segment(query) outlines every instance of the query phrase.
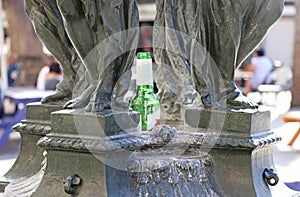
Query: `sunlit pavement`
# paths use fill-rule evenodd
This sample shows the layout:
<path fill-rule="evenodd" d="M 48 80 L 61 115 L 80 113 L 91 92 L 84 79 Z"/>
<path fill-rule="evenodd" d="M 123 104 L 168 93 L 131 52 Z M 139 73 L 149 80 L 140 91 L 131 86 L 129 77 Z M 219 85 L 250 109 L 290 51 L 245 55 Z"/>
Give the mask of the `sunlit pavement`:
<path fill-rule="evenodd" d="M 20 134 L 16 132 L 12 132 L 10 135 L 10 139 L 9 140 L 1 150 L 0 148 L 0 177 L 3 175 L 11 168 L 15 161 L 18 155 L 20 147 Z"/>
<path fill-rule="evenodd" d="M 293 197 L 300 196 L 300 192 L 295 191 L 290 189 L 283 184 L 283 182 L 293 182 L 300 181 L 300 137 L 297 139 L 292 147 L 287 146 L 288 142 L 297 130 L 299 126 L 299 123 L 284 123 L 279 117 L 279 115 L 291 110 L 296 110 L 300 111 L 300 108 L 290 108 L 290 104 L 291 98 L 290 92 L 282 92 L 277 96 L 277 100 L 276 102 L 273 95 L 265 95 L 264 105 L 260 106 L 261 110 L 271 110 L 271 118 L 272 122 L 271 127 L 272 131 L 276 133 L 278 136 L 282 137 L 282 141 L 275 146 L 273 151 L 274 153 L 274 161 L 277 173 L 280 179 L 280 184 L 273 188 L 272 189 L 274 197 Z M 11 167 L 15 161 L 17 157 L 20 145 L 20 135 L 14 131 L 10 136 L 10 139 L 4 147 L 0 151 L 0 177 L 6 173 Z M 260 95 L 254 93 L 249 95 L 250 99 L 257 101 Z"/>

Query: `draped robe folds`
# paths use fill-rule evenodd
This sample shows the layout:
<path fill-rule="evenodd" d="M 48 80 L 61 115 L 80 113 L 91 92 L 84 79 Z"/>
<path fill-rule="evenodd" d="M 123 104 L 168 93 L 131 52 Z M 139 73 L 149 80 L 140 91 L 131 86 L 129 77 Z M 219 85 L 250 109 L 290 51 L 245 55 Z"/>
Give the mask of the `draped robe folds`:
<path fill-rule="evenodd" d="M 247 108 L 256 108 L 256 105 L 242 98 L 241 94 L 234 82 L 234 71 L 261 41 L 272 24 L 278 20 L 281 15 L 283 8 L 283 0 L 191 0 L 187 1 L 177 0 L 157 0 L 157 13 L 155 23 L 154 39 L 155 55 L 156 60 L 160 66 L 159 70 L 163 70 L 161 79 L 157 79 L 157 81 L 165 81 L 158 84 L 161 92 L 161 99 L 171 103 L 177 103 L 179 98 L 164 98 L 172 94 L 172 90 L 165 84 L 170 84 L 182 79 L 179 83 L 193 82 L 196 90 L 201 96 L 202 101 L 205 107 L 210 107 L 213 105 L 218 108 L 234 109 Z"/>
<path fill-rule="evenodd" d="M 87 90 L 87 96 L 91 94 L 87 110 L 90 111 L 101 111 L 102 109 L 115 107 L 128 109 L 129 103 L 122 100 L 129 87 L 130 81 L 130 77 L 124 77 L 130 70 L 133 62 L 138 41 L 138 12 L 135 0 L 130 0 L 126 1 L 120 0 L 111 1 L 101 0 L 82 0 L 78 1 L 70 0 L 56 0 L 60 11 L 63 17 L 66 30 L 74 46 L 85 65 L 90 81 L 90 86 Z M 114 95 L 114 103 L 111 99 Z M 116 90 L 113 96 L 114 87 Z M 70 103 L 71 108 L 74 104 Z"/>
<path fill-rule="evenodd" d="M 131 78 L 125 73 L 129 73 L 134 59 L 138 40 L 138 12 L 135 0 L 116 0 L 112 1 L 100 0 L 26 0 L 26 4 L 28 12 L 36 28 L 37 32 L 41 39 L 57 59 L 61 59 L 61 63 L 69 64 L 74 57 L 69 51 L 76 52 L 84 65 L 85 70 L 84 79 L 87 85 L 79 96 L 69 101 L 65 104 L 65 108 L 79 108 L 87 106 L 87 111 L 100 111 L 106 108 L 119 107 L 128 109 L 128 103 L 122 100 L 128 88 Z M 74 73 L 77 74 L 70 65 L 63 69 L 64 79 L 70 77 L 74 78 Z M 111 100 L 114 95 L 115 101 L 113 105 Z M 112 92 L 116 88 L 115 94 Z M 69 69 L 73 72 L 70 74 Z"/>
<path fill-rule="evenodd" d="M 44 103 L 53 102 L 57 102 L 69 100 L 74 96 L 79 96 L 83 90 L 85 85 L 84 72 L 84 67 L 77 54 L 71 42 L 68 37 L 64 27 L 62 18 L 55 1 L 37 0 L 26 0 L 26 12 L 30 19 L 40 40 L 41 40 L 54 57 L 58 60 L 63 70 L 64 77 L 62 81 L 57 85 L 55 94 L 46 97 L 41 101 Z"/>
<path fill-rule="evenodd" d="M 205 107 L 212 107 L 233 109 L 250 108 L 258 107 L 243 97 L 234 82 L 234 71 L 254 48 L 258 45 L 272 24 L 280 17 L 283 7 L 283 0 L 191 0 L 187 1 L 173 0 L 157 0 L 157 12 L 154 31 L 154 53 L 156 62 L 160 65 L 158 70 L 156 80 L 163 109 L 170 113 L 178 112 L 188 95 L 193 95 L 193 87 L 199 93 Z M 116 98 L 115 107 L 128 108 L 128 103 L 121 101 L 129 86 L 129 77 L 122 77 L 129 71 L 133 61 L 138 39 L 138 15 L 136 2 L 132 0 L 125 1 L 119 0 L 112 1 L 100 0 L 39 0 L 26 0 L 29 14 L 46 46 L 50 48 L 61 62 L 65 62 L 65 68 L 63 72 L 73 80 L 74 76 L 78 74 L 74 66 L 77 53 L 84 65 L 86 75 L 84 79 L 88 87 L 84 89 L 80 96 L 68 102 L 64 107 L 69 108 L 78 108 L 87 106 L 88 111 L 100 111 L 105 108 L 112 108 L 111 97 Z M 113 94 L 115 86 L 117 91 Z"/>

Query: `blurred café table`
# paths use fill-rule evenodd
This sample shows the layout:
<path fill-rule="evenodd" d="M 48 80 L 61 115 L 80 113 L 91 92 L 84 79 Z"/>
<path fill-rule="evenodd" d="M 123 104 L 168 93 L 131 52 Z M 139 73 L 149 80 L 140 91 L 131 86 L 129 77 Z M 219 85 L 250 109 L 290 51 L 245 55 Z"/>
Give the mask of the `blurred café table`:
<path fill-rule="evenodd" d="M 39 90 L 34 87 L 14 87 L 12 88 L 8 88 L 8 89 L 4 91 L 4 97 L 13 101 L 16 107 L 16 110 L 12 117 L 7 119 L 3 118 L 0 123 L 0 149 L 4 146 L 9 138 L 9 135 L 12 131 L 12 127 L 16 124 L 20 122 L 22 120 L 26 118 L 26 104 L 34 102 L 40 102 L 43 97 L 53 94 L 56 91 L 49 91 Z"/>
<path fill-rule="evenodd" d="M 235 79 L 238 80 L 242 79 L 246 80 L 252 77 L 253 76 L 253 72 L 249 71 L 244 71 L 240 69 L 236 69 L 235 72 Z"/>

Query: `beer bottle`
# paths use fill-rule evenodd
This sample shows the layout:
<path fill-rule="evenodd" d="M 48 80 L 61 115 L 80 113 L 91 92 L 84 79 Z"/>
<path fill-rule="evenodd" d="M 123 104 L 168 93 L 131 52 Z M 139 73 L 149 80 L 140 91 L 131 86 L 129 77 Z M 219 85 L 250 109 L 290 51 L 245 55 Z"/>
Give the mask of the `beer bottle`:
<path fill-rule="evenodd" d="M 160 103 L 157 97 L 154 92 L 152 62 L 151 56 L 149 52 L 141 52 L 137 54 L 136 77 L 136 93 L 134 97 L 130 103 L 132 109 L 140 113 L 140 125 L 142 131 L 151 130 L 155 125 L 159 124 L 160 116 Z"/>

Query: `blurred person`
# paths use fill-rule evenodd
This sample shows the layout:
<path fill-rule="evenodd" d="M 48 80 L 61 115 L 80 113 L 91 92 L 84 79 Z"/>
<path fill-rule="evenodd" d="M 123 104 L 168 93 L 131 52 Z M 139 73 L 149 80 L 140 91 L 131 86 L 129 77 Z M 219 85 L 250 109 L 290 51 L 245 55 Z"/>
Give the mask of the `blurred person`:
<path fill-rule="evenodd" d="M 62 77 L 60 65 L 56 62 L 54 62 L 49 65 L 49 71 L 46 75 L 45 86 L 45 90 L 54 90 L 56 89 L 56 85 L 62 80 Z"/>
<path fill-rule="evenodd" d="M 242 62 L 240 66 L 239 66 L 237 71 L 241 71 L 242 72 L 247 71 L 246 68 L 251 64 L 252 54 L 250 55 Z M 240 77 L 235 80 L 238 87 L 240 89 L 244 92 L 243 90 L 245 85 L 245 80 L 249 79 L 247 78 L 246 77 L 242 75 L 241 77 Z"/>
<path fill-rule="evenodd" d="M 50 72 L 50 68 L 49 67 L 52 63 L 57 62 L 56 58 L 52 56 L 50 56 L 49 63 L 47 63 L 43 66 L 39 72 L 37 79 L 37 84 L 36 86 L 38 90 L 45 90 L 46 79 L 46 75 Z"/>
<path fill-rule="evenodd" d="M 21 66 L 20 65 L 17 61 L 17 56 L 12 54 L 13 55 L 9 55 L 7 60 L 8 64 L 7 76 L 8 82 L 8 87 L 12 87 L 18 85 L 19 75 Z"/>
<path fill-rule="evenodd" d="M 45 90 L 46 76 L 49 72 L 50 71 L 49 66 L 48 64 L 47 64 L 43 66 L 39 72 L 38 75 L 36 88 L 39 90 Z"/>
<path fill-rule="evenodd" d="M 268 83 L 268 79 L 271 72 L 273 68 L 273 64 L 270 58 L 266 57 L 263 49 L 259 49 L 254 52 L 254 55 L 252 59 L 251 58 L 251 63 L 244 70 L 249 71 L 253 72 L 253 76 L 248 80 L 245 81 L 245 95 L 246 95 L 250 92 L 256 91 L 259 85 Z"/>

